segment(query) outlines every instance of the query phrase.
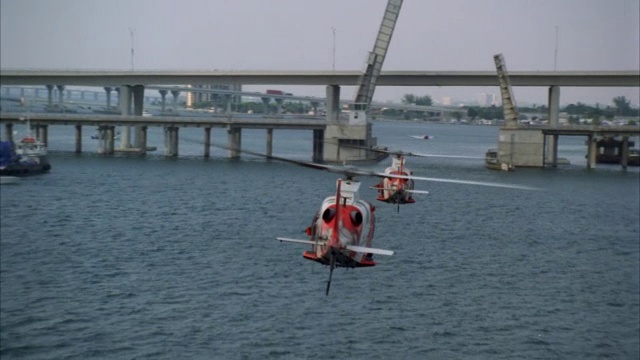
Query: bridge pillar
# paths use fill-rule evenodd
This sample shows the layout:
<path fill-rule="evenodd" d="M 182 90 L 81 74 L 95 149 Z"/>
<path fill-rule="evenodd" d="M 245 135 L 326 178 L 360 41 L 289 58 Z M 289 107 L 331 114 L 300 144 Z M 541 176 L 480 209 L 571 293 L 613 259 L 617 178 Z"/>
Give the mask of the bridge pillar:
<path fill-rule="evenodd" d="M 318 115 L 318 109 L 319 103 L 317 102 L 312 102 L 310 103 L 313 110 L 313 115 L 316 116 Z"/>
<path fill-rule="evenodd" d="M 590 169 L 594 169 L 596 166 L 596 158 L 598 150 L 597 144 L 597 140 L 594 135 L 588 135 L 588 139 L 587 143 L 588 147 L 587 152 L 587 168 Z"/>
<path fill-rule="evenodd" d="M 125 115 L 126 116 L 131 115 L 131 107 L 132 91 L 132 87 L 127 85 L 123 85 L 118 89 L 120 89 L 119 96 L 119 106 L 121 115 Z M 126 124 L 123 128 L 121 139 L 121 148 L 127 149 L 131 148 L 130 135 L 130 126 Z"/>
<path fill-rule="evenodd" d="M 284 99 L 280 98 L 276 98 L 275 100 L 277 105 L 277 110 L 276 112 L 278 115 L 282 113 L 282 106 Z"/>
<path fill-rule="evenodd" d="M 211 127 L 205 127 L 204 130 L 204 158 L 209 158 L 210 156 L 211 136 Z"/>
<path fill-rule="evenodd" d="M 147 126 L 139 126 L 137 140 L 138 138 L 138 144 L 137 146 L 141 155 L 146 155 L 147 147 Z"/>
<path fill-rule="evenodd" d="M 5 126 L 5 133 L 6 141 L 14 142 L 13 141 L 13 124 L 11 123 L 6 123 Z"/>
<path fill-rule="evenodd" d="M 41 141 L 46 145 L 48 145 L 48 125 L 38 125 L 37 129 L 38 129 L 37 135 L 38 134 L 37 138 Z"/>
<path fill-rule="evenodd" d="M 269 104 L 271 100 L 271 98 L 267 97 L 261 97 L 261 99 L 263 103 L 263 114 L 265 114 L 265 115 L 269 113 Z"/>
<path fill-rule="evenodd" d="M 230 113 L 232 112 L 231 106 L 232 104 L 232 99 L 231 95 L 227 94 L 225 94 L 224 97 L 226 105 L 225 108 L 225 113 L 229 114 Z"/>
<path fill-rule="evenodd" d="M 551 158 L 552 156 L 552 164 L 553 168 L 557 168 L 558 158 L 558 140 L 559 136 L 558 134 L 554 134 L 553 136 L 552 134 L 552 146 L 553 144 Z"/>
<path fill-rule="evenodd" d="M 323 163 L 324 161 L 323 155 L 324 151 L 323 144 L 324 146 L 324 130 L 313 130 L 313 150 L 312 161 L 318 163 Z"/>
<path fill-rule="evenodd" d="M 75 153 L 79 155 L 82 151 L 82 126 L 80 125 L 75 125 Z"/>
<path fill-rule="evenodd" d="M 115 126 L 98 126 L 98 154 L 109 155 L 114 154 L 115 146 Z"/>
<path fill-rule="evenodd" d="M 58 88 L 59 103 L 60 111 L 64 113 L 64 90 L 65 86 L 63 85 L 56 85 L 57 90 Z"/>
<path fill-rule="evenodd" d="M 107 111 L 111 110 L 111 93 L 113 89 L 110 87 L 104 87 L 104 89 L 106 92 L 107 110 Z M 97 92 L 96 95 L 97 97 Z"/>
<path fill-rule="evenodd" d="M 97 153 L 100 154 L 105 154 L 106 134 L 106 127 L 104 126 L 98 126 L 97 132 L 98 134 L 98 146 Z"/>
<path fill-rule="evenodd" d="M 240 157 L 241 141 L 241 128 L 236 128 L 230 127 L 227 129 L 228 135 L 228 149 L 229 147 L 228 156 L 231 159 L 236 159 Z"/>
<path fill-rule="evenodd" d="M 162 90 L 158 90 L 161 96 L 161 111 L 162 115 L 165 111 L 166 107 L 166 96 L 168 92 L 167 90 L 161 89 Z"/>
<path fill-rule="evenodd" d="M 558 123 L 559 112 L 560 106 L 560 86 L 550 86 L 548 92 L 548 112 L 549 126 L 557 129 Z M 557 149 L 557 141 L 557 137 L 551 137 L 547 143 L 548 148 L 546 153 L 552 156 L 557 156 L 557 150 L 554 153 L 553 148 Z M 545 160 L 551 160 L 550 158 Z M 555 168 L 555 162 L 551 161 L 554 163 Z"/>
<path fill-rule="evenodd" d="M 270 128 L 268 130 L 267 128 L 266 141 L 266 152 L 267 156 L 272 156 L 273 150 L 273 130 L 274 129 Z"/>
<path fill-rule="evenodd" d="M 143 85 L 135 85 L 131 88 L 133 96 L 133 115 L 138 116 L 143 116 L 144 100 L 144 93 L 145 89 Z M 134 125 L 134 139 L 133 143 L 134 147 L 142 149 L 141 144 L 141 125 Z"/>
<path fill-rule="evenodd" d="M 340 85 L 328 85 L 326 88 L 326 119 L 327 123 L 338 123 L 339 116 L 340 112 Z"/>
<path fill-rule="evenodd" d="M 52 108 L 53 104 L 53 91 L 54 85 L 46 85 L 46 86 L 48 93 L 48 103 L 47 107 L 50 109 Z"/>
<path fill-rule="evenodd" d="M 171 93 L 173 97 L 172 106 L 172 110 L 174 114 L 177 114 L 177 102 L 180 91 L 176 90 L 172 90 Z"/>
<path fill-rule="evenodd" d="M 623 136 L 622 139 L 621 165 L 623 170 L 626 170 L 628 165 L 629 145 L 629 140 L 628 136 Z"/>
<path fill-rule="evenodd" d="M 164 127 L 165 139 L 165 144 L 164 155 L 171 157 L 178 157 L 178 139 L 179 127 L 169 126 Z"/>

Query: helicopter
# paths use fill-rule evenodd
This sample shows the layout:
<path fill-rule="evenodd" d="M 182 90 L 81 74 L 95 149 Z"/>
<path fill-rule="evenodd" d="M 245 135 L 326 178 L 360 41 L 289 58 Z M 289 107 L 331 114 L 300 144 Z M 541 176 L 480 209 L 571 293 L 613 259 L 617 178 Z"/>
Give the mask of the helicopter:
<path fill-rule="evenodd" d="M 477 157 L 462 156 L 421 154 L 412 152 L 392 151 L 386 149 L 374 148 L 365 148 L 357 147 L 365 150 L 388 154 L 392 155 L 392 162 L 390 166 L 386 168 L 384 172 L 385 176 L 381 176 L 380 182 L 372 187 L 378 191 L 377 200 L 383 202 L 396 205 L 399 213 L 399 206 L 405 204 L 412 204 L 416 202 L 412 194 L 424 194 L 429 195 L 428 191 L 414 189 L 415 184 L 414 180 L 419 180 L 442 181 L 467 184 L 504 187 L 514 187 L 509 185 L 490 183 L 472 182 L 460 180 L 439 179 L 413 176 L 413 172 L 405 166 L 405 158 L 409 156 L 420 157 L 446 157 L 469 158 L 475 158 Z"/>
<path fill-rule="evenodd" d="M 303 252 L 303 258 L 325 265 L 329 265 L 330 271 L 325 293 L 329 294 L 334 269 L 339 267 L 352 268 L 372 267 L 377 265 L 372 256 L 376 255 L 393 256 L 395 251 L 372 247 L 375 230 L 375 207 L 370 202 L 359 198 L 358 194 L 361 184 L 357 177 L 374 177 L 407 181 L 420 180 L 525 189 L 534 189 L 523 186 L 437 178 L 414 177 L 407 171 L 396 173 L 381 173 L 348 166 L 337 166 L 308 162 L 254 152 L 253 151 L 211 144 L 211 146 L 240 152 L 272 160 L 290 163 L 305 167 L 342 174 L 344 178 L 337 179 L 335 195 L 328 196 L 323 200 L 319 209 L 314 215 L 310 226 L 304 230 L 309 239 L 301 239 L 285 237 L 275 237 L 281 242 L 311 245 L 311 249 Z"/>

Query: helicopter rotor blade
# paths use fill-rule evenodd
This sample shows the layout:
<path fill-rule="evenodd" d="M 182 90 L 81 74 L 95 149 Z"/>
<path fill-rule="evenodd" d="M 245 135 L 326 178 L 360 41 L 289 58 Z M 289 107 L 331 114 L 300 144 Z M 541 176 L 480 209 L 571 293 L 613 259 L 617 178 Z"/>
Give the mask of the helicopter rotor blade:
<path fill-rule="evenodd" d="M 432 157 L 445 158 L 468 159 L 485 159 L 485 157 L 475 156 L 455 155 L 433 154 L 429 154 L 410 152 L 398 151 L 394 151 L 381 148 L 367 148 L 362 146 L 342 144 L 341 146 L 349 147 L 363 150 L 368 151 L 387 154 L 396 156 L 415 157 Z"/>
<path fill-rule="evenodd" d="M 440 178 L 422 177 L 414 177 L 416 176 L 409 177 L 405 177 L 415 180 L 431 181 L 436 182 L 452 183 L 459 184 L 472 185 L 492 187 L 507 188 L 523 190 L 539 190 L 539 188 L 523 185 L 510 184 L 491 182 L 475 181 L 469 180 L 447 179 Z M 399 177 L 402 175 L 395 175 Z"/>

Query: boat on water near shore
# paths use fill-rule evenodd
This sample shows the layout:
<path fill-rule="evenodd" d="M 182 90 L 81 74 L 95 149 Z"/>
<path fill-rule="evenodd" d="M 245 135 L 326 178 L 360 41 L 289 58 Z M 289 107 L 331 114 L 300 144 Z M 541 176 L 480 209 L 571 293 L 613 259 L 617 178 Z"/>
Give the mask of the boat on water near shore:
<path fill-rule="evenodd" d="M 495 170 L 509 171 L 513 171 L 514 169 L 513 165 L 501 161 L 498 157 L 498 149 L 489 149 L 485 154 L 485 163 L 487 168 Z"/>
<path fill-rule="evenodd" d="M 47 156 L 47 147 L 44 143 L 31 136 L 23 137 L 19 142 L 15 143 L 8 141 L 0 141 L 0 175 L 12 177 L 17 176 L 27 176 L 49 172 L 51 168 Z"/>

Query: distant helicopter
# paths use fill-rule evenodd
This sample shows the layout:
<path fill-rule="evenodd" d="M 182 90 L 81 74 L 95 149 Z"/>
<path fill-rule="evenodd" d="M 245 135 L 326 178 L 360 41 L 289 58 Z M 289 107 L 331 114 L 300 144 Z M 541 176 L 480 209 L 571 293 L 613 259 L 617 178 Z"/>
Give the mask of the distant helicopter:
<path fill-rule="evenodd" d="M 384 176 L 378 176 L 382 178 L 379 183 L 372 187 L 378 191 L 377 200 L 388 203 L 397 205 L 397 210 L 399 213 L 399 206 L 405 204 L 411 204 L 416 202 L 412 194 L 429 194 L 428 191 L 414 189 L 415 184 L 414 180 L 419 180 L 442 181 L 467 184 L 504 187 L 513 187 L 509 185 L 490 183 L 471 182 L 460 180 L 439 179 L 413 176 L 413 172 L 405 166 L 405 157 L 411 156 L 420 157 L 450 157 L 473 158 L 476 157 L 440 155 L 433 155 L 399 151 L 393 151 L 382 149 L 373 149 L 367 148 L 366 150 L 393 155 L 391 166 L 387 167 L 384 172 Z"/>

